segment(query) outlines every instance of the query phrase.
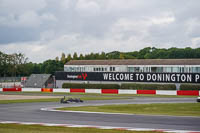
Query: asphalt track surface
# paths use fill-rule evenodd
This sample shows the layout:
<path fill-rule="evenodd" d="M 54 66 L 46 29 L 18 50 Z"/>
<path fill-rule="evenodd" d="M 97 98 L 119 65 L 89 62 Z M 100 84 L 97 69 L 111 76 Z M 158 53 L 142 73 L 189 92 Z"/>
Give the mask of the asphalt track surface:
<path fill-rule="evenodd" d="M 7 121 L 30 122 L 46 123 L 59 124 L 70 124 L 85 125 L 104 126 L 108 126 L 124 128 L 145 128 L 158 129 L 181 130 L 200 131 L 200 117 L 195 117 L 165 116 L 159 115 L 161 116 L 143 115 L 131 115 L 109 114 L 88 113 L 66 112 L 59 112 L 45 111 L 40 109 L 43 108 L 66 107 L 76 106 L 97 105 L 121 104 L 137 104 L 160 103 L 192 103 L 196 102 L 196 98 L 153 98 L 137 97 L 139 98 L 124 100 L 110 100 L 90 101 L 86 101 L 83 103 L 78 103 L 62 104 L 54 102 L 44 103 L 28 103 L 6 104 L 0 104 L 0 121 Z"/>

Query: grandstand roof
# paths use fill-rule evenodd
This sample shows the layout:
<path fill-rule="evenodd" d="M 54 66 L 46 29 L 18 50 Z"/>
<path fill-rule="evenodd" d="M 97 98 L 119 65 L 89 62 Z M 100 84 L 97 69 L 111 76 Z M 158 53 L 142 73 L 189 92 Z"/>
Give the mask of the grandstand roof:
<path fill-rule="evenodd" d="M 71 60 L 64 65 L 200 65 L 200 59 L 120 59 L 122 60 L 119 59 L 115 60 Z"/>

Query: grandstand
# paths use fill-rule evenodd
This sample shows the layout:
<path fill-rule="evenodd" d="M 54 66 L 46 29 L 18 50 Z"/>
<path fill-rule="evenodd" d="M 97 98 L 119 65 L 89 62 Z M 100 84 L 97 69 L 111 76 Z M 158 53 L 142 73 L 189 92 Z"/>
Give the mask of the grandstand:
<path fill-rule="evenodd" d="M 54 80 L 52 75 L 50 74 L 32 74 L 28 79 L 26 83 L 25 82 L 25 87 L 30 88 L 53 88 L 54 86 Z"/>
<path fill-rule="evenodd" d="M 116 59 L 118 60 L 71 60 L 64 65 L 64 71 L 57 72 L 55 73 L 56 81 L 56 87 L 62 87 L 63 83 L 92 83 L 96 84 L 107 83 L 119 83 L 117 84 L 126 83 L 135 83 L 139 82 L 152 83 L 173 83 L 177 84 L 184 83 L 200 83 L 200 59 L 120 59 L 122 60 Z"/>

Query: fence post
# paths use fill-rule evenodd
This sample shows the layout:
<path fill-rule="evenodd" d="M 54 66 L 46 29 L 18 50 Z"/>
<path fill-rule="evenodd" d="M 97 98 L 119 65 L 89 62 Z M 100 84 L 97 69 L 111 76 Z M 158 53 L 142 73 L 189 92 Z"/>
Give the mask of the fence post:
<path fill-rule="evenodd" d="M 181 84 L 180 83 L 176 83 L 175 86 L 176 86 L 176 90 L 180 90 L 180 86 Z"/>

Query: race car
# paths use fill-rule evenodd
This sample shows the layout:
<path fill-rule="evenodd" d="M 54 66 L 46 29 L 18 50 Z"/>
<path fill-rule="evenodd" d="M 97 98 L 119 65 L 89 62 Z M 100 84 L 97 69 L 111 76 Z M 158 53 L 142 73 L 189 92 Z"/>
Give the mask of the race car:
<path fill-rule="evenodd" d="M 195 101 L 200 102 L 200 97 L 197 97 L 197 100 Z"/>
<path fill-rule="evenodd" d="M 82 102 L 84 101 L 79 98 L 67 98 L 69 99 L 65 100 L 65 95 L 64 98 L 61 98 L 60 103 L 65 103 L 74 102 L 77 103 Z"/>

